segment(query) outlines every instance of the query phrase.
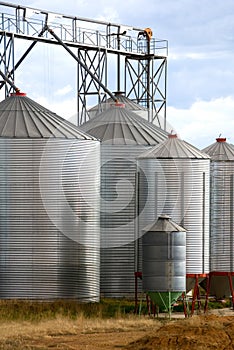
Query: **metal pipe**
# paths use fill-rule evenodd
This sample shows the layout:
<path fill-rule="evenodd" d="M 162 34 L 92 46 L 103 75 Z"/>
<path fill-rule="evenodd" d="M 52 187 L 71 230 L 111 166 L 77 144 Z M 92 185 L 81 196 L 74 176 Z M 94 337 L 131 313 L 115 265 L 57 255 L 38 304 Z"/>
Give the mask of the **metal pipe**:
<path fill-rule="evenodd" d="M 110 90 L 106 88 L 106 87 L 88 68 L 73 52 L 58 36 L 54 33 L 54 31 L 47 26 L 45 26 L 45 30 L 46 30 L 62 45 L 66 50 L 81 66 L 81 67 L 87 71 L 94 81 L 96 81 L 101 88 L 116 102 L 118 102 L 118 100 L 114 94 L 112 94 Z"/>
<path fill-rule="evenodd" d="M 138 170 L 137 171 L 135 175 L 135 187 L 136 185 L 135 200 L 136 203 L 135 210 L 136 223 L 135 228 L 135 243 L 134 241 L 135 247 L 135 272 L 138 272 L 139 270 L 139 236 L 140 238 L 139 229 L 139 204 L 140 206 L 139 199 L 139 182 L 140 174 Z"/>
<path fill-rule="evenodd" d="M 147 35 L 146 39 L 147 41 L 147 57 L 148 55 L 146 67 L 147 81 L 147 108 L 149 111 L 150 107 L 150 96 L 151 98 L 150 93 L 150 65 L 151 61 L 150 54 L 150 39 Z"/>
<path fill-rule="evenodd" d="M 0 70 L 0 74 L 5 81 L 10 85 L 11 85 L 12 88 L 17 92 L 21 91 L 20 90 L 4 73 Z"/>
<path fill-rule="evenodd" d="M 204 309 L 205 314 L 208 310 L 209 297 L 211 284 L 212 273 L 210 273 L 209 275 L 208 273 L 206 280 L 207 284 L 206 297 Z"/>
<path fill-rule="evenodd" d="M 118 51 L 117 60 L 117 91 L 121 91 L 120 84 L 120 54 Z M 120 35 L 121 35 L 120 31 L 120 27 L 118 27 L 117 40 L 117 48 L 119 52 L 121 47 L 120 42 Z"/>
<path fill-rule="evenodd" d="M 167 73 L 167 60 L 164 60 L 165 64 L 165 89 L 164 102 L 165 106 L 164 111 L 164 128 L 165 132 L 167 128 L 167 121 L 166 108 L 166 104 L 167 88 L 167 79 L 166 81 Z"/>

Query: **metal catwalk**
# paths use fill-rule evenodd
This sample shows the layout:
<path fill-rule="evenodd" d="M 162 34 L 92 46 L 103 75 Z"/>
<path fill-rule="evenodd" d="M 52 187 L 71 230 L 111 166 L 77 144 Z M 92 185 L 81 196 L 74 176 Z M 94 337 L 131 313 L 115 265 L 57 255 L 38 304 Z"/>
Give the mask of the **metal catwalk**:
<path fill-rule="evenodd" d="M 80 125 L 90 119 L 87 109 L 91 99 L 96 98 L 96 103 L 100 103 L 112 95 L 108 83 L 110 77 L 115 80 L 115 90 L 124 92 L 125 96 L 149 110 L 148 120 L 163 128 L 166 124 L 166 86 L 168 45 L 167 40 L 159 40 L 152 37 L 152 32 L 150 28 L 136 28 L 124 25 L 71 16 L 57 13 L 53 13 L 43 10 L 26 7 L 5 2 L 0 2 L 0 12 L 1 16 L 0 29 L 0 70 L 13 82 L 17 84 L 16 71 L 27 57 L 32 49 L 40 43 L 58 45 L 65 44 L 79 60 L 74 60 L 74 64 L 77 65 L 77 112 L 78 117 L 77 124 Z M 16 48 L 19 39 L 28 40 L 28 47 L 21 57 L 17 57 Z M 4 88 L 6 97 L 12 90 L 12 86 L 3 78 L 0 82 L 0 89 Z M 53 31 L 59 40 L 55 40 L 48 29 Z M 64 55 L 69 53 L 64 50 Z M 113 61 L 115 62 L 113 71 Z"/>

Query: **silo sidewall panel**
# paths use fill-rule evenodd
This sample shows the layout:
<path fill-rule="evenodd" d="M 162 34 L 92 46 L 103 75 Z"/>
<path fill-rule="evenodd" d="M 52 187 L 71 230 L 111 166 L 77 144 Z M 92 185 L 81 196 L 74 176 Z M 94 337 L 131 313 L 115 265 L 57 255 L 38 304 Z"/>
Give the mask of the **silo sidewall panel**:
<path fill-rule="evenodd" d="M 136 171 L 137 173 L 136 159 L 139 155 L 149 148 L 145 146 L 115 145 L 105 145 L 104 142 L 101 146 L 101 291 L 102 295 L 110 297 L 134 296 L 134 279 L 136 251 L 136 227 L 138 219 L 138 215 L 136 212 Z"/>
<path fill-rule="evenodd" d="M 210 257 L 211 261 L 211 271 L 230 272 L 234 272 L 234 242 L 233 238 L 234 226 L 233 220 L 234 196 L 234 187 L 233 183 L 234 173 L 234 161 L 211 161 L 211 221 L 210 225 L 211 237 L 210 247 L 211 251 Z"/>
<path fill-rule="evenodd" d="M 187 250 L 186 248 L 187 263 L 186 274 L 201 274 L 209 272 L 209 210 L 210 182 L 209 178 L 210 174 L 210 159 L 138 159 L 138 165 L 140 170 L 139 191 L 139 201 L 141 204 L 141 199 L 146 197 L 146 190 L 148 189 L 147 202 L 144 201 L 144 208 L 141 208 L 141 214 L 139 217 L 139 235 L 142 234 L 144 227 L 158 218 L 160 214 L 168 214 L 175 222 L 183 227 L 187 230 Z"/>
<path fill-rule="evenodd" d="M 59 298 L 72 298 L 84 301 L 99 301 L 100 240 L 99 217 L 99 200 L 100 178 L 99 164 L 100 160 L 100 145 L 98 141 L 59 139 L 0 139 L 1 152 L 0 157 L 0 209 L 1 223 L 0 246 L 1 255 L 0 270 L 0 298 L 7 298 L 50 299 Z"/>

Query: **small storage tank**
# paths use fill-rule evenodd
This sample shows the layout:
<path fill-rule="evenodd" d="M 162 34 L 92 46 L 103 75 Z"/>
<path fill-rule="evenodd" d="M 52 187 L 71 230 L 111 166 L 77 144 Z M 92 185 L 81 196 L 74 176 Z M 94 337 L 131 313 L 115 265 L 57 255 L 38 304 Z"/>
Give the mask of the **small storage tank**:
<path fill-rule="evenodd" d="M 172 305 L 182 294 L 186 289 L 186 230 L 172 221 L 168 215 L 161 215 L 154 223 L 146 226 L 143 231 L 142 244 L 142 277 L 143 291 L 149 295 L 152 301 L 159 306 L 159 308 L 165 311 L 170 311 Z"/>
<path fill-rule="evenodd" d="M 226 138 L 218 137 L 216 142 L 205 148 L 203 151 L 210 155 L 211 159 L 211 202 L 210 215 L 211 219 L 210 226 L 210 268 L 211 272 L 224 272 L 222 273 L 234 272 L 234 223 L 233 219 L 234 197 L 234 147 L 226 141 Z M 210 293 L 218 298 L 229 297 L 231 293 L 227 276 L 216 276 L 212 276 L 211 283 L 212 281 Z"/>
<path fill-rule="evenodd" d="M 0 103 L 0 257 L 0 298 L 47 299 L 63 298 L 74 299 L 81 301 L 99 301 L 100 259 L 99 198 L 99 187 L 100 175 L 99 168 L 100 142 L 93 137 L 86 134 L 73 125 L 32 100 L 22 93 L 15 93 Z"/>
<path fill-rule="evenodd" d="M 173 218 L 176 222 L 187 230 L 186 257 L 186 274 L 204 274 L 209 272 L 209 185 L 210 163 L 209 156 L 203 153 L 193 146 L 178 138 L 177 135 L 169 135 L 167 140 L 155 147 L 139 156 L 138 160 L 139 174 L 139 202 L 140 206 L 139 227 L 139 233 L 150 222 L 154 220 L 163 213 L 168 215 Z M 187 290 L 191 289 L 189 278 L 187 281 Z"/>
<path fill-rule="evenodd" d="M 106 297 L 125 297 L 134 295 L 134 273 L 136 270 L 135 262 L 136 256 L 136 246 L 135 242 L 138 212 L 137 214 L 136 190 L 137 186 L 136 159 L 142 152 L 148 149 L 166 139 L 167 133 L 125 108 L 123 104 L 117 104 L 97 116 L 81 126 L 82 130 L 96 137 L 101 140 L 101 294 Z"/>

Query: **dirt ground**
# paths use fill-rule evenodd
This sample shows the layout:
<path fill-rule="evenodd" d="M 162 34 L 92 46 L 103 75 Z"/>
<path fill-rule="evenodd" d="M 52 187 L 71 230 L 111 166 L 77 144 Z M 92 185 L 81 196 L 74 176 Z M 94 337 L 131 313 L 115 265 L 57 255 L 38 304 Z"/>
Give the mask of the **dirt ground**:
<path fill-rule="evenodd" d="M 211 315 L 209 316 L 197 316 L 186 321 L 181 320 L 164 325 L 158 330 L 150 333 L 138 340 L 130 343 L 125 349 L 132 350 L 152 350 L 156 349 L 165 350 L 194 350 L 214 349 L 221 350 L 234 350 L 234 321 L 233 316 L 217 316 Z"/>
<path fill-rule="evenodd" d="M 160 314 L 160 320 L 150 319 L 148 317 L 116 320 L 86 320 L 70 321 L 62 319 L 50 321 L 38 324 L 31 324 L 27 323 L 21 324 L 16 323 L 6 324 L 0 324 L 0 349 L 9 350 L 42 350 L 46 349 L 79 350 L 115 350 L 119 349 L 132 350 L 182 350 L 202 350 L 206 349 L 229 350 L 234 349 L 234 312 L 228 308 L 227 310 L 215 311 L 206 315 L 194 315 L 193 317 L 185 319 L 182 315 L 173 315 L 174 318 L 170 321 Z"/>

